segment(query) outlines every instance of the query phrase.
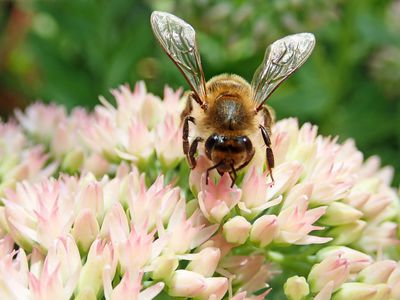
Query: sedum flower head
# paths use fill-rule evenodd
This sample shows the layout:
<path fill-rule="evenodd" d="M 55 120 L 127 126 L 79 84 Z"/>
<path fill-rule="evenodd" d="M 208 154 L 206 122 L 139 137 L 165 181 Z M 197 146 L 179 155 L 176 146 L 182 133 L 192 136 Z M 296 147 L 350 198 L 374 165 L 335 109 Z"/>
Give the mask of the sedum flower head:
<path fill-rule="evenodd" d="M 272 146 L 276 160 L 273 184 L 265 172 L 266 166 L 261 155 L 239 174 L 236 185 L 232 186 L 228 174 L 220 176 L 213 170 L 206 185 L 205 170 L 211 166 L 200 143 L 197 166 L 193 171 L 189 169 L 182 152 L 180 113 L 185 105 L 181 90 L 165 89 L 163 99 L 147 92 L 144 83 L 138 83 L 132 91 L 127 85 L 112 91 L 116 107 L 103 98 L 92 113 L 79 108 L 68 114 L 64 108 L 53 105 L 34 104 L 24 112 L 17 112 L 17 121 L 0 124 L 0 299 L 157 299 L 164 296 L 173 299 L 276 299 L 284 294 L 289 299 L 398 299 L 400 295 L 399 243 L 398 239 L 399 195 L 390 185 L 393 171 L 390 167 L 381 168 L 377 156 L 365 160 L 351 139 L 340 144 L 337 139 L 318 135 L 317 127 L 307 123 L 300 126 L 295 118 L 280 120 L 272 128 Z M 256 148 L 258 154 L 264 150 Z"/>

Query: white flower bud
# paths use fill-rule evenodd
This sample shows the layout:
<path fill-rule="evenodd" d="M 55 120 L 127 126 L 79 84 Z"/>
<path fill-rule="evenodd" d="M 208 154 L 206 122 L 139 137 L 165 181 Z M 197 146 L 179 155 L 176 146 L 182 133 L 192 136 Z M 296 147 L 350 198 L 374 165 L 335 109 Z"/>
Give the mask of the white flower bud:
<path fill-rule="evenodd" d="M 305 298 L 309 293 L 309 286 L 304 277 L 294 276 L 289 278 L 288 279 L 284 285 L 284 292 L 288 299 L 291 300 L 301 300 Z"/>
<path fill-rule="evenodd" d="M 332 226 L 347 224 L 352 223 L 356 221 L 362 217 L 363 213 L 351 206 L 340 202 L 333 202 L 329 204 L 325 213 L 320 220 L 322 224 Z"/>
<path fill-rule="evenodd" d="M 231 219 L 223 225 L 223 233 L 226 240 L 231 243 L 238 244 L 244 244 L 248 238 L 251 227 L 251 225 L 244 217 L 240 216 L 237 216 Z"/>

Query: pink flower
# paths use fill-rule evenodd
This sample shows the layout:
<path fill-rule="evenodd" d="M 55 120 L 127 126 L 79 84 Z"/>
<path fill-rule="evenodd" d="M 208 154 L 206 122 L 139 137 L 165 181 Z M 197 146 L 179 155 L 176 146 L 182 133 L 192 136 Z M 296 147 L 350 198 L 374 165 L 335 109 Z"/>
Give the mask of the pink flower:
<path fill-rule="evenodd" d="M 3 199 L 5 206 L 5 213 L 11 235 L 18 244 L 29 249 L 36 243 L 46 249 L 51 245 L 54 239 L 61 237 L 65 237 L 69 231 L 73 222 L 74 210 L 74 201 L 70 197 L 69 191 L 66 188 L 67 181 L 46 180 L 40 184 L 31 184 L 28 182 L 18 183 L 15 191 L 8 190 L 6 194 L 6 199 Z"/>
<path fill-rule="evenodd" d="M 231 180 L 228 173 L 225 173 L 221 178 L 218 184 L 214 184 L 210 179 L 207 186 L 204 181 L 202 183 L 200 192 L 198 195 L 199 204 L 200 208 L 204 215 L 210 222 L 219 223 L 239 201 L 241 197 L 241 190 L 235 187 L 230 188 Z"/>
<path fill-rule="evenodd" d="M 104 288 L 104 292 L 106 300 L 150 300 L 157 296 L 161 291 L 164 287 L 164 283 L 160 282 L 153 285 L 142 291 L 141 292 L 142 287 L 141 280 L 142 282 L 143 273 L 138 273 L 126 272 L 123 276 L 119 284 L 114 288 L 112 286 L 112 278 L 109 266 L 104 270 L 103 280 Z"/>
<path fill-rule="evenodd" d="M 30 295 L 28 288 L 28 261 L 25 253 L 23 249 L 19 249 L 18 251 L 12 251 L 1 257 L 0 258 L 0 294 L 2 299 L 9 299 L 22 300 L 29 299 Z"/>
<path fill-rule="evenodd" d="M 267 191 L 271 188 L 266 179 L 268 173 L 258 174 L 256 167 L 252 166 L 246 174 L 244 178 L 241 186 L 242 192 L 242 196 L 241 200 L 238 205 L 238 206 L 246 217 L 251 218 L 257 215 L 261 212 L 271 207 L 280 203 L 282 199 L 279 195 L 276 199 L 272 199 L 272 193 Z M 282 173 L 277 171 L 276 175 L 274 171 L 274 176 L 278 176 L 275 181 L 285 181 L 285 179 L 280 177 Z M 280 192 L 275 190 L 273 193 L 276 195 Z M 286 176 L 287 179 L 291 176 Z"/>
<path fill-rule="evenodd" d="M 182 101 L 182 100 L 186 100 L 185 97 L 182 97 L 182 88 L 180 88 L 175 91 L 169 87 L 165 86 L 164 90 L 163 109 L 165 110 L 165 114 L 176 115 L 177 115 L 178 118 L 180 113 L 183 109 L 186 101 Z"/>
<path fill-rule="evenodd" d="M 39 276 L 32 273 L 29 274 L 29 285 L 34 299 L 70 299 L 78 283 L 81 267 L 81 260 L 78 249 L 72 237 L 66 237 L 68 238 L 56 240 L 49 250 L 44 262 L 44 264 Z"/>
<path fill-rule="evenodd" d="M 221 268 L 225 269 L 228 273 L 233 275 L 232 285 L 240 291 L 246 291 L 250 293 L 257 291 L 267 286 L 266 281 L 272 277 L 270 270 L 271 268 L 269 264 L 265 263 L 263 255 L 251 255 L 249 256 L 234 256 L 226 257 L 221 263 Z"/>
<path fill-rule="evenodd" d="M 322 290 L 327 283 L 333 282 L 333 290 L 337 289 L 348 279 L 350 272 L 350 262 L 340 254 L 329 256 L 319 263 L 313 266 L 308 276 L 308 281 L 310 284 L 312 292 L 318 292 Z"/>
<path fill-rule="evenodd" d="M 391 294 L 392 298 L 397 299 L 399 299 L 400 297 L 400 268 L 398 264 L 397 265 L 396 267 L 390 275 L 387 281 L 388 286 L 391 288 Z"/>
<path fill-rule="evenodd" d="M 1 157 L 5 157 L 6 155 L 10 155 L 15 154 L 23 149 L 28 146 L 27 143 L 27 139 L 23 133 L 22 128 L 13 121 L 6 123 L 0 122 L 0 153 Z"/>
<path fill-rule="evenodd" d="M 394 222 L 387 222 L 389 221 L 377 224 L 373 222 L 369 223 L 366 227 L 363 233 L 357 243 L 365 252 L 370 253 L 375 252 L 381 249 L 384 249 L 392 245 L 396 245 L 400 242 L 397 237 L 396 231 L 398 227 L 398 224 Z"/>
<path fill-rule="evenodd" d="M 4 190 L 9 187 L 13 187 L 17 181 L 21 181 L 27 179 L 33 182 L 42 180 L 52 175 L 58 166 L 56 162 L 49 163 L 49 156 L 44 152 L 44 148 L 40 145 L 26 149 L 19 153 L 14 153 L 3 156 L 4 161 L 0 175 L 2 176 L 2 181 L 0 185 L 0 194 L 3 194 Z M 1 174 L 2 171 L 5 174 Z"/>
<path fill-rule="evenodd" d="M 0 257 L 3 257 L 9 254 L 13 251 L 14 247 L 14 241 L 10 235 L 5 235 L 4 237 L 0 239 Z"/>
<path fill-rule="evenodd" d="M 122 158 L 127 160 L 136 161 L 138 158 L 146 162 L 154 152 L 154 133 L 148 129 L 143 121 L 137 120 L 132 120 L 129 125 L 127 132 L 121 132 L 120 139 L 120 146 L 116 147 L 118 155 Z"/>
<path fill-rule="evenodd" d="M 117 263 L 113 248 L 111 244 L 101 240 L 97 238 L 90 247 L 87 259 L 81 270 L 76 295 L 77 298 L 87 294 L 88 293 L 95 295 L 103 288 L 103 280 L 104 272 L 107 268 L 109 273 L 110 278 L 114 278 Z"/>
<path fill-rule="evenodd" d="M 316 295 L 314 298 L 314 300 L 330 300 L 333 292 L 334 285 L 334 281 L 329 281 Z"/>
<path fill-rule="evenodd" d="M 347 283 L 344 283 L 340 289 L 335 293 L 335 299 L 340 300 L 345 300 L 349 299 L 358 300 L 372 300 L 389 299 L 390 293 L 390 289 L 387 285 L 383 284 L 377 285 L 370 284 L 357 282 L 351 282 Z"/>
<path fill-rule="evenodd" d="M 203 176 L 208 168 L 211 167 L 211 161 L 203 155 L 198 155 L 197 160 L 196 167 L 192 170 L 191 171 L 189 177 L 189 185 L 190 189 L 194 195 L 196 195 L 200 192 L 202 184 L 202 183 L 205 179 L 205 176 Z M 217 171 L 213 170 L 210 172 L 210 176 L 209 180 L 216 180 L 218 175 L 216 175 L 216 172 Z"/>
<path fill-rule="evenodd" d="M 170 217 L 173 212 L 175 207 L 181 198 L 180 190 L 177 188 L 172 188 L 170 185 L 164 186 L 163 182 L 164 180 L 163 176 L 159 176 L 153 184 L 147 189 L 145 183 L 144 177 L 142 177 L 137 185 L 135 183 L 136 179 L 133 174 L 129 175 L 128 182 L 129 195 L 128 200 L 129 212 L 136 224 L 140 224 L 146 222 L 149 230 L 152 230 L 160 222 L 163 224 L 167 224 Z M 138 185 L 138 190 L 134 187 Z"/>
<path fill-rule="evenodd" d="M 361 271 L 358 275 L 358 280 L 367 283 L 377 284 L 381 283 L 385 283 L 388 281 L 389 277 L 396 268 L 397 267 L 397 263 L 393 260 L 384 260 L 373 263 Z"/>
<path fill-rule="evenodd" d="M 77 216 L 74 222 L 73 228 L 71 233 L 79 246 L 82 252 L 86 252 L 89 250 L 90 246 L 97 236 L 99 232 L 99 225 L 97 221 L 93 212 L 88 209 L 83 209 Z"/>
<path fill-rule="evenodd" d="M 190 261 L 186 269 L 201 274 L 206 277 L 212 277 L 217 268 L 221 255 L 220 249 L 213 247 L 208 247 L 203 249 L 199 252 L 194 254 L 188 254 L 183 256 L 182 258 L 191 260 Z"/>
<path fill-rule="evenodd" d="M 227 278 L 221 277 L 212 277 L 210 278 L 205 278 L 205 284 L 206 286 L 204 290 L 199 293 L 196 297 L 196 298 L 206 300 L 221 300 L 224 296 L 228 290 L 229 283 Z"/>
<path fill-rule="evenodd" d="M 195 297 L 199 295 L 206 290 L 207 285 L 206 280 L 203 276 L 197 273 L 191 271 L 183 270 L 177 270 L 174 274 L 169 284 L 169 295 L 177 297 Z"/>
<path fill-rule="evenodd" d="M 218 224 L 207 226 L 204 224 L 198 224 L 197 222 L 199 211 L 195 211 L 188 219 L 186 216 L 186 207 L 184 199 L 181 199 L 176 206 L 173 213 L 170 218 L 165 233 L 160 227 L 158 230 L 161 239 L 165 239 L 166 243 L 163 252 L 172 252 L 178 254 L 182 254 L 198 246 L 207 240 L 218 230 Z"/>
<path fill-rule="evenodd" d="M 47 105 L 37 102 L 26 109 L 24 113 L 18 110 L 15 113 L 18 120 L 24 129 L 40 141 L 48 144 L 54 134 L 54 132 L 58 125 L 59 124 L 65 121 L 67 117 L 66 113 L 66 109 L 62 106 L 58 106 L 54 104 Z"/>
<path fill-rule="evenodd" d="M 143 227 L 142 228 L 133 226 L 131 226 L 131 231 L 124 241 L 117 242 L 113 242 L 115 248 L 117 253 L 117 257 L 120 264 L 122 273 L 129 272 L 134 272 L 138 270 L 148 263 L 152 257 L 153 247 L 154 233 L 147 234 L 147 228 Z M 158 256 L 159 251 L 158 253 L 154 254 L 154 257 Z"/>
<path fill-rule="evenodd" d="M 260 247 L 264 247 L 271 243 L 278 233 L 279 229 L 277 218 L 275 215 L 263 215 L 255 220 L 252 226 L 250 234 L 250 240 L 255 243 L 259 245 Z"/>
<path fill-rule="evenodd" d="M 114 121 L 110 116 L 106 116 L 98 114 L 96 114 L 93 119 L 93 123 L 92 126 L 87 126 L 81 129 L 80 133 L 86 145 L 89 149 L 95 153 L 98 153 L 110 160 L 113 161 L 117 160 L 118 158 L 116 151 L 118 144 L 118 139 L 115 137 L 119 137 L 118 132 L 119 131 Z"/>
<path fill-rule="evenodd" d="M 279 233 L 275 241 L 282 243 L 286 243 L 302 245 L 302 244 L 323 243 L 330 241 L 331 238 L 313 236 L 309 235 L 310 231 L 323 229 L 323 227 L 313 225 L 313 223 L 319 219 L 326 211 L 326 207 L 320 207 L 307 210 L 309 199 L 304 195 L 298 198 L 297 203 L 281 211 L 277 218 L 279 226 Z"/>
<path fill-rule="evenodd" d="M 179 123 L 179 121 L 175 121 L 173 115 L 166 115 L 164 121 L 159 124 L 156 129 L 155 134 L 155 138 L 156 142 L 154 144 L 157 155 L 165 168 L 173 168 L 184 158 L 183 153 L 181 140 L 182 134 L 182 128 Z"/>
<path fill-rule="evenodd" d="M 341 246 L 330 246 L 324 248 L 319 251 L 317 255 L 318 259 L 323 260 L 329 257 L 336 257 L 340 255 L 341 258 L 346 259 L 349 263 L 350 273 L 357 273 L 371 264 L 373 260 L 372 257 L 364 253 L 347 247 Z"/>

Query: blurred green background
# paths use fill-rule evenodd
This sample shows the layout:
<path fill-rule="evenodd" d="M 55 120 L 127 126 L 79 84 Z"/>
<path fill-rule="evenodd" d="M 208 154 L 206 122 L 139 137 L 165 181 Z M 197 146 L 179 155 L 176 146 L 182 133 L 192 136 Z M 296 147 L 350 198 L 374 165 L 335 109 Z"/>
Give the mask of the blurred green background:
<path fill-rule="evenodd" d="M 317 39 L 316 49 L 307 63 L 272 96 L 269 103 L 276 111 L 279 118 L 295 115 L 302 122 L 309 121 L 319 125 L 321 134 L 340 135 L 342 140 L 352 136 L 366 157 L 377 153 L 385 164 L 394 165 L 397 170 L 395 185 L 400 183 L 400 1 L 386 0 L 322 0 L 218 1 L 204 0 L 168 1 L 88 0 L 18 1 L 0 0 L 0 112 L 3 117 L 10 115 L 15 107 L 23 107 L 35 100 L 55 101 L 71 108 L 78 105 L 92 107 L 98 103 L 98 95 L 109 96 L 109 89 L 122 84 L 144 79 L 150 91 L 161 95 L 164 84 L 188 87 L 179 72 L 160 49 L 151 32 L 149 18 L 152 10 L 166 10 L 184 18 L 196 28 L 206 78 L 224 72 L 234 72 L 251 81 L 253 72 L 260 63 L 267 45 L 284 35 L 305 31 L 313 32 Z"/>

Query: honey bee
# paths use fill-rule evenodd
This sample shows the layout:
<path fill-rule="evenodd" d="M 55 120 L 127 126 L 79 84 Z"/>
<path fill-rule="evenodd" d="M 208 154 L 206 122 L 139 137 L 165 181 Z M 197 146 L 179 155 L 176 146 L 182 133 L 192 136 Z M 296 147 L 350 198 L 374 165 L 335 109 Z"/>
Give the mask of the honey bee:
<path fill-rule="evenodd" d="M 274 182 L 272 171 L 274 167 L 274 157 L 271 145 L 271 128 L 273 121 L 271 110 L 264 104 L 276 88 L 301 66 L 311 54 L 315 44 L 314 34 L 308 33 L 301 33 L 287 36 L 272 43 L 267 49 L 262 63 L 256 71 L 250 84 L 240 76 L 231 74 L 222 74 L 214 77 L 206 82 L 204 76 L 197 44 L 195 31 L 192 26 L 181 19 L 169 13 L 154 11 L 151 16 L 151 24 L 154 34 L 167 54 L 181 72 L 191 87 L 186 106 L 182 114 L 183 126 L 183 151 L 192 170 L 196 165 L 195 155 L 199 144 L 204 142 L 205 154 L 212 161 L 213 165 L 207 169 L 206 178 L 207 184 L 210 170 L 216 169 L 220 175 L 226 172 L 230 175 L 233 187 L 236 180 L 238 171 L 248 165 L 256 152 L 250 137 L 260 130 L 266 148 L 266 162 L 272 182 Z M 195 124 L 197 136 L 189 143 L 189 123 Z"/>

